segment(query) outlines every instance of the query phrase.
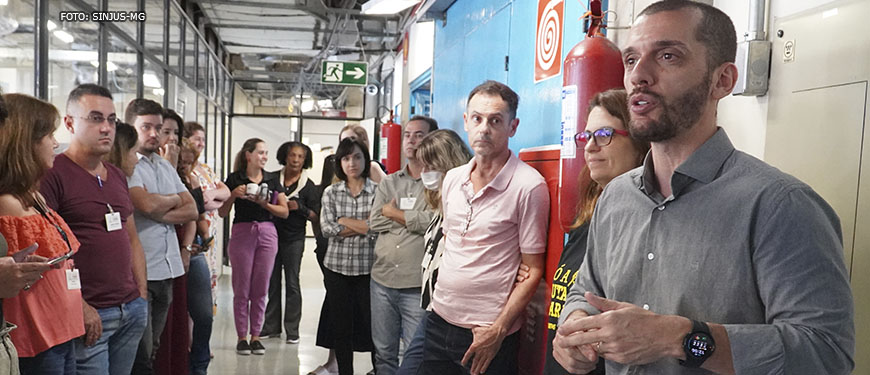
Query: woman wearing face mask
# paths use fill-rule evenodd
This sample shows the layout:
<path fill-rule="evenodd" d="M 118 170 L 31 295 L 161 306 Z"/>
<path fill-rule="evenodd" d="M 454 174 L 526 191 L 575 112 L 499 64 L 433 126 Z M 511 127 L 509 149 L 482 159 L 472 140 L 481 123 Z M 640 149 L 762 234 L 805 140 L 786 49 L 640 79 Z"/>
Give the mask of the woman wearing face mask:
<path fill-rule="evenodd" d="M 8 245 L 8 253 L 18 263 L 35 262 L 44 263 L 46 259 L 54 259 L 55 268 L 43 273 L 44 278 L 29 280 L 18 295 L 3 301 L 3 317 L 19 327 L 11 332 L 11 338 L 18 352 L 20 373 L 25 374 L 75 374 L 75 356 L 73 340 L 85 334 L 80 281 L 69 257 L 78 249 L 80 244 L 61 216 L 49 208 L 38 188 L 38 181 L 53 164 L 55 150 L 59 145 L 53 136 L 61 117 L 53 105 L 29 96 L 18 94 L 7 94 L 2 97 L 9 109 L 9 115 L 0 125 L 0 218 L 0 230 Z M 39 246 L 28 249 L 33 244 Z"/>
<path fill-rule="evenodd" d="M 277 175 L 266 172 L 264 168 L 269 158 L 266 143 L 257 137 L 246 140 L 235 159 L 233 172 L 224 182 L 231 191 L 231 197 L 219 208 L 219 216 L 226 217 L 234 206 L 236 211 L 228 250 L 231 264 L 233 268 L 232 276 L 235 325 L 238 335 L 236 351 L 238 355 L 265 354 L 265 348 L 260 341 L 260 334 L 263 324 L 269 280 L 278 248 L 277 232 L 273 221 L 274 217 L 287 218 L 289 213 L 283 191 L 283 187 Z M 260 192 L 263 183 L 269 192 Z M 250 345 L 247 340 L 249 331 L 251 336 Z"/>
<path fill-rule="evenodd" d="M 426 189 L 425 198 L 427 203 L 436 213 L 424 236 L 425 250 L 423 261 L 423 285 L 421 293 L 421 307 L 429 310 L 432 293 L 437 280 L 438 268 L 443 251 L 441 224 L 442 217 L 440 189 L 444 174 L 451 169 L 466 164 L 472 156 L 468 148 L 460 137 L 454 131 L 443 129 L 428 134 L 420 143 L 416 151 L 417 157 L 423 164 L 421 179 Z M 423 357 L 423 335 L 427 319 L 423 318 L 417 329 L 414 338 L 405 351 L 397 375 L 415 375 Z"/>
<path fill-rule="evenodd" d="M 582 192 L 581 199 L 578 203 L 578 214 L 563 250 L 553 282 L 553 288 L 561 288 L 570 289 L 585 256 L 589 223 L 598 198 L 606 184 L 616 177 L 640 165 L 650 147 L 648 143 L 638 141 L 631 138 L 627 128 L 629 117 L 627 95 L 624 89 L 613 89 L 598 94 L 590 101 L 586 130 L 576 135 L 577 146 L 584 146 L 584 155 L 587 165 L 580 174 L 581 181 L 590 181 L 587 188 Z M 556 328 L 549 328 L 548 333 L 545 375 L 561 375 L 569 373 L 553 358 L 552 343 L 556 332 Z M 548 327 L 557 327 L 561 308 L 565 302 L 566 293 L 552 293 L 550 312 L 556 312 L 555 316 L 551 313 Z M 604 373 L 603 360 L 599 360 L 598 368 L 591 374 L 600 374 Z"/>
<path fill-rule="evenodd" d="M 353 375 L 353 351 L 372 351 L 370 308 L 370 273 L 374 258 L 375 236 L 369 234 L 368 219 L 374 199 L 376 185 L 369 177 L 371 166 L 367 148 L 362 142 L 349 138 L 341 141 L 336 153 L 336 174 L 341 180 L 326 188 L 322 196 L 321 231 L 328 240 L 328 247 L 324 260 L 324 280 L 326 288 L 326 299 L 330 312 L 328 317 L 331 336 L 325 344 L 335 352 L 339 375 Z"/>

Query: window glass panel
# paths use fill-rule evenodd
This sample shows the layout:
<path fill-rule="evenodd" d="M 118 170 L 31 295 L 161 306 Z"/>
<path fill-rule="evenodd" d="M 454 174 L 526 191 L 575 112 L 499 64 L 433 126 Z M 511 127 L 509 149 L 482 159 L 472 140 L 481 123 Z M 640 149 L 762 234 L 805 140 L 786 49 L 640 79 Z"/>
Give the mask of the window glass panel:
<path fill-rule="evenodd" d="M 21 1 L 14 1 L 5 6 L 0 6 L 0 87 L 4 93 L 22 93 L 35 96 L 34 76 L 35 72 L 34 67 L 34 37 L 32 32 L 22 32 L 28 29 L 33 30 L 34 18 L 34 4 Z M 55 20 L 54 25 L 58 24 Z"/>
<path fill-rule="evenodd" d="M 59 17 L 60 11 L 91 11 L 76 7 L 70 2 L 55 0 L 49 3 L 49 19 L 48 28 L 51 29 L 49 38 L 48 95 L 49 102 L 59 109 L 61 114 L 66 114 L 66 102 L 69 92 L 79 84 L 98 82 L 98 24 L 93 22 L 60 22 Z M 67 130 L 61 129 L 55 133 L 63 151 L 71 138 Z M 29 32 L 26 36 L 33 40 L 33 34 Z M 33 14 L 29 15 L 31 25 L 33 21 Z M 32 72 L 28 81 L 33 82 Z"/>
<path fill-rule="evenodd" d="M 137 81 L 137 52 L 133 47 L 113 33 L 110 32 L 107 61 L 107 87 L 113 95 L 116 111 L 120 118 L 127 104 L 136 97 Z"/>
<path fill-rule="evenodd" d="M 232 97 L 232 80 L 230 76 L 225 72 L 224 83 L 224 92 L 225 104 L 225 108 L 230 109 L 234 103 L 231 103 Z"/>
<path fill-rule="evenodd" d="M 207 104 L 206 97 L 202 95 L 197 95 L 198 100 L 197 103 L 197 121 L 206 128 L 206 133 L 211 134 L 208 129 L 210 129 L 211 122 L 207 115 Z M 205 162 L 210 164 L 213 160 L 211 153 L 212 149 L 207 141 L 205 150 L 203 151 L 206 156 Z"/>
<path fill-rule="evenodd" d="M 181 33 L 184 23 L 179 10 L 173 1 L 170 6 L 169 23 L 169 55 L 167 64 L 178 73 L 182 72 L 179 65 L 182 52 L 182 44 Z"/>
<path fill-rule="evenodd" d="M 108 11 L 122 11 L 126 12 L 133 11 L 138 11 L 138 5 L 136 0 L 112 0 L 108 2 Z M 121 31 L 136 41 L 137 37 L 138 22 L 127 22 L 111 22 L 111 24 L 116 26 L 121 29 Z M 146 19 L 150 19 L 152 17 L 157 17 L 157 14 L 146 13 Z M 162 16 L 160 16 L 161 20 Z"/>
<path fill-rule="evenodd" d="M 206 85 L 208 64 L 207 55 L 207 48 L 203 40 L 197 37 L 198 53 L 198 57 L 197 88 L 203 92 L 207 91 L 206 90 Z"/>
<path fill-rule="evenodd" d="M 165 93 L 165 88 L 163 87 L 164 73 L 163 68 L 158 64 L 152 62 L 148 59 L 145 59 L 145 67 L 143 75 L 143 82 L 144 90 L 143 94 L 145 98 L 153 100 L 162 105 L 164 104 L 163 100 Z"/>
<path fill-rule="evenodd" d="M 209 97 L 214 101 L 217 102 L 218 98 L 217 91 L 218 86 L 217 71 L 217 61 L 215 57 L 209 53 L 207 56 L 209 61 L 208 68 L 208 80 L 207 84 Z"/>
<path fill-rule="evenodd" d="M 164 58 L 163 52 L 164 36 L 164 0 L 146 0 L 145 5 L 146 18 L 145 29 L 145 49 L 148 55 L 156 58 L 162 62 Z"/>
<path fill-rule="evenodd" d="M 188 22 L 184 22 L 185 29 L 184 31 L 185 39 L 184 70 L 184 76 L 193 81 L 195 80 L 195 63 L 196 57 L 195 53 L 196 33 L 192 24 Z"/>

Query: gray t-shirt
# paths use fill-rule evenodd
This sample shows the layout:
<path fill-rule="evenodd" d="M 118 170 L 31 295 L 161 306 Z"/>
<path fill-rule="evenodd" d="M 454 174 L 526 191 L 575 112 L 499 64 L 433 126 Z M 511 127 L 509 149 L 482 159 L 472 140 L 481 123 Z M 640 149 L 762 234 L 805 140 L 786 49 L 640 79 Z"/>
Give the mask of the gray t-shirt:
<path fill-rule="evenodd" d="M 844 262 L 840 221 L 831 207 L 806 184 L 740 151 L 736 151 L 721 128 L 677 168 L 671 180 L 673 196 L 664 198 L 655 188 L 651 156 L 647 156 L 643 166 L 618 177 L 606 186 L 592 219 L 586 258 L 561 314 L 562 321 L 576 309 L 598 313 L 582 296 L 585 291 L 643 307 L 658 314 L 671 314 L 724 325 L 730 342 L 734 367 L 737 374 L 847 374 L 852 370 L 855 342 L 852 295 Z M 682 368 L 675 359 L 664 359 L 644 366 L 626 366 L 607 360 L 607 374 L 707 374 L 707 370 Z"/>

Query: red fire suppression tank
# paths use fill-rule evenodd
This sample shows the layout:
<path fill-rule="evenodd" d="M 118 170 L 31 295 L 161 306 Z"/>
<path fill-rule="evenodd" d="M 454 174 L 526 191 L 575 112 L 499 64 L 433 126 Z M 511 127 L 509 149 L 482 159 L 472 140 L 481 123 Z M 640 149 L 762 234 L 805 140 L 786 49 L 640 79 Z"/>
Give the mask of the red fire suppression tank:
<path fill-rule="evenodd" d="M 524 316 L 525 323 L 521 331 L 518 356 L 520 367 L 518 373 L 522 375 L 542 375 L 545 366 L 548 332 L 549 310 L 552 284 L 554 277 L 563 248 L 565 236 L 560 227 L 558 216 L 554 213 L 558 212 L 557 190 L 559 176 L 560 144 L 523 149 L 519 153 L 519 158 L 530 166 L 536 169 L 544 177 L 547 184 L 550 200 L 550 213 L 549 217 L 544 277 L 539 283 L 537 290 L 526 308 Z"/>
<path fill-rule="evenodd" d="M 379 149 L 380 162 L 387 168 L 387 174 L 393 173 L 401 169 L 402 145 L 402 130 L 401 126 L 393 121 L 393 112 L 390 110 L 390 118 L 388 122 L 381 125 Z"/>
<path fill-rule="evenodd" d="M 602 21 L 601 0 L 591 0 L 588 14 L 590 18 L 590 25 L 586 38 L 575 46 L 568 54 L 564 62 L 564 69 L 562 93 L 561 142 L 561 164 L 559 186 L 559 219 L 562 229 L 567 233 L 576 216 L 577 206 L 582 191 L 589 182 L 578 180 L 585 165 L 583 147 L 575 142 L 575 135 L 585 130 L 588 104 L 592 97 L 598 93 L 610 89 L 623 87 L 623 79 L 624 71 L 619 48 L 601 34 L 600 28 L 604 27 Z"/>

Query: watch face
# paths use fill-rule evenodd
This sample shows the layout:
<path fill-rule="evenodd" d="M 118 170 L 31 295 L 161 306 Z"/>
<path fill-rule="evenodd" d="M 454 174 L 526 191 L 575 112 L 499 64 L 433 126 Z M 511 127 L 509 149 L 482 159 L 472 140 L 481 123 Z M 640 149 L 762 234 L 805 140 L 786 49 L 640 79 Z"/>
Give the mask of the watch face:
<path fill-rule="evenodd" d="M 712 352 L 713 348 L 710 338 L 706 334 L 702 333 L 694 333 L 689 339 L 686 344 L 689 351 L 694 357 L 699 358 L 703 358 L 707 356 Z"/>

